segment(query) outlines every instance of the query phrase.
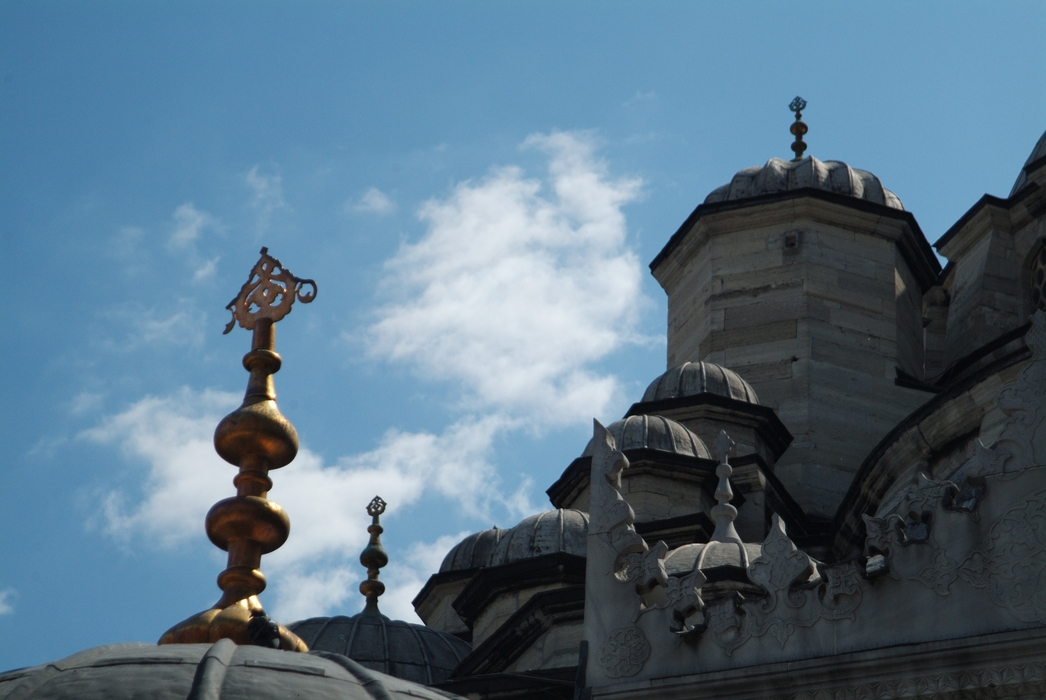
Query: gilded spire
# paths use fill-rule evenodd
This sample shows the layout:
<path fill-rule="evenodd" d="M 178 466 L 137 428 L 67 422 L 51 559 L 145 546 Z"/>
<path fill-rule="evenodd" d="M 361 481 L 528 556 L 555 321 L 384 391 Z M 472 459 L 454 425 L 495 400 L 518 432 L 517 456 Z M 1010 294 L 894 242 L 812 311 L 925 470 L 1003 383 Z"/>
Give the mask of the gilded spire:
<path fill-rule="evenodd" d="M 799 96 L 796 96 L 789 105 L 789 109 L 795 113 L 795 121 L 790 127 L 790 133 L 795 136 L 795 141 L 791 144 L 791 148 L 795 154 L 793 161 L 801 161 L 807 145 L 803 140 L 803 136 L 807 133 L 808 129 L 807 125 L 801 120 L 802 115 L 801 111 L 806 108 L 807 104 L 805 100 Z"/>
<path fill-rule="evenodd" d="M 267 473 L 292 462 L 298 450 L 298 437 L 294 427 L 277 408 L 273 377 L 283 362 L 275 350 L 275 323 L 289 313 L 295 300 L 309 304 L 316 296 L 315 281 L 296 278 L 262 247 L 261 256 L 236 298 L 227 306 L 233 317 L 224 331 L 229 333 L 236 323 L 253 332 L 252 347 L 242 360 L 250 375 L 242 406 L 224 418 L 215 429 L 214 442 L 217 454 L 240 470 L 233 480 L 237 495 L 217 502 L 206 515 L 206 531 L 213 544 L 228 552 L 228 566 L 217 578 L 223 594 L 220 600 L 211 608 L 189 618 L 167 631 L 158 643 L 211 643 L 225 637 L 239 644 L 249 644 L 263 637 L 273 637 L 264 643 L 287 650 L 308 651 L 304 642 L 280 624 L 262 619 L 265 615 L 258 596 L 267 585 L 260 568 L 261 556 L 280 548 L 289 535 L 290 525 L 286 511 L 266 497 L 273 484 Z M 267 626 L 272 634 L 258 634 Z M 302 293 L 303 286 L 311 286 L 311 292 Z"/>
<path fill-rule="evenodd" d="M 380 568 L 384 567 L 388 562 L 388 556 L 381 543 L 380 538 L 383 528 L 380 524 L 380 516 L 385 510 L 387 504 L 378 495 L 366 507 L 367 512 L 372 518 L 372 523 L 368 528 L 370 539 L 367 546 L 360 555 L 360 562 L 368 570 L 368 578 L 361 583 L 359 588 L 361 593 L 366 597 L 366 605 L 362 615 L 380 615 L 377 600 L 385 591 L 385 586 L 378 578 Z"/>

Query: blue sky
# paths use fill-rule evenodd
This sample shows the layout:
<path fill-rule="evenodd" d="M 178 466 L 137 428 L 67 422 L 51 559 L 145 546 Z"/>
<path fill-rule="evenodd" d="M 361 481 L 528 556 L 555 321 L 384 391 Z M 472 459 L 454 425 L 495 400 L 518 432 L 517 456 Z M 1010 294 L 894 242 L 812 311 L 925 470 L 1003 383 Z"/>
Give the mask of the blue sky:
<path fill-rule="evenodd" d="M 358 611 L 367 501 L 378 492 L 389 502 L 383 539 L 391 555 L 383 611 L 410 620 L 410 600 L 456 538 L 495 523 L 503 528 L 548 505 L 543 491 L 585 446 L 593 417 L 614 421 L 664 368 L 664 296 L 645 267 L 692 209 L 737 170 L 790 154 L 788 102 L 798 93 L 808 100 L 809 154 L 873 171 L 912 210 L 932 243 L 985 192 L 1005 197 L 1046 122 L 1046 3 L 983 3 L 258 3 L 4 2 L 0 4 L 0 262 L 7 285 L 0 436 L 6 460 L 0 478 L 0 669 L 35 664 L 102 643 L 156 639 L 167 627 L 215 602 L 224 556 L 203 535 L 203 513 L 232 492 L 233 469 L 212 454 L 210 432 L 243 394 L 248 333 L 221 334 L 228 304 L 265 245 L 297 275 L 318 280 L 319 298 L 279 323 L 279 404 L 302 436 L 300 458 L 276 473 L 270 497 L 288 509 L 293 529 L 287 546 L 262 560 L 271 585 L 262 598 L 279 619 Z"/>

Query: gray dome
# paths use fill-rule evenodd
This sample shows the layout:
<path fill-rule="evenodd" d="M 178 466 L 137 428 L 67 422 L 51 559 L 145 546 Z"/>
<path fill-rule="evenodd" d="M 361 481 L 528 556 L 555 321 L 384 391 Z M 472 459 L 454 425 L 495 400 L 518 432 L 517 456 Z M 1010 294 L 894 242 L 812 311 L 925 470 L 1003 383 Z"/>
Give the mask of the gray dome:
<path fill-rule="evenodd" d="M 715 364 L 704 362 L 687 362 L 670 369 L 652 382 L 645 391 L 642 401 L 646 402 L 685 397 L 706 393 L 718 395 L 758 405 L 759 400 L 753 388 L 736 372 Z"/>
<path fill-rule="evenodd" d="M 1046 133 L 1045 131 L 1036 144 L 1021 170 L 1009 196 L 1012 197 L 1025 187 L 1028 182 L 1027 173 L 1027 168 L 1034 162 L 1046 157 Z"/>
<path fill-rule="evenodd" d="M 867 171 L 855 169 L 840 161 L 823 161 L 807 156 L 798 162 L 772 158 L 763 166 L 748 167 L 738 172 L 729 183 L 714 190 L 706 197 L 705 203 L 713 203 L 743 199 L 760 195 L 806 188 L 813 188 L 855 197 L 903 211 L 903 205 L 894 193 L 886 189 L 875 175 Z"/>
<path fill-rule="evenodd" d="M 589 518 L 587 513 L 571 509 L 556 509 L 527 517 L 504 535 L 491 555 L 490 565 L 495 566 L 560 552 L 582 556 L 586 556 L 588 526 Z"/>
<path fill-rule="evenodd" d="M 690 457 L 709 459 L 710 453 L 699 437 L 683 425 L 664 417 L 655 415 L 633 415 L 612 423 L 605 428 L 613 437 L 618 450 L 650 449 Z M 582 457 L 592 456 L 594 447 L 593 438 L 585 448 Z"/>
<path fill-rule="evenodd" d="M 488 566 L 494 549 L 508 530 L 493 527 L 493 528 L 475 533 L 465 538 L 448 552 L 440 566 L 439 572 L 458 571 Z"/>
<path fill-rule="evenodd" d="M 670 551 L 665 560 L 666 573 L 676 575 L 688 573 L 698 566 L 702 571 L 724 566 L 729 566 L 746 569 L 750 563 L 761 555 L 761 545 L 749 543 L 743 545 L 733 542 L 713 542 L 684 545 Z"/>
<path fill-rule="evenodd" d="M 88 649 L 56 662 L 0 674 L 0 698 L 16 697 L 20 700 L 80 700 L 84 698 L 174 700 L 196 697 L 214 700 L 249 697 L 255 700 L 284 700 L 289 697 L 336 698 L 359 700 L 397 699 L 406 700 L 446 700 L 447 695 L 416 684 L 374 672 L 345 657 L 325 652 L 296 653 L 253 646 L 239 646 L 224 638 L 213 644 L 116 644 Z"/>
<path fill-rule="evenodd" d="M 391 620 L 383 615 L 361 613 L 351 617 L 340 616 L 312 618 L 287 625 L 314 651 L 325 651 L 348 657 L 366 668 L 413 682 L 428 685 L 447 680 L 460 661 L 471 652 L 471 645 L 456 637 L 421 625 Z"/>

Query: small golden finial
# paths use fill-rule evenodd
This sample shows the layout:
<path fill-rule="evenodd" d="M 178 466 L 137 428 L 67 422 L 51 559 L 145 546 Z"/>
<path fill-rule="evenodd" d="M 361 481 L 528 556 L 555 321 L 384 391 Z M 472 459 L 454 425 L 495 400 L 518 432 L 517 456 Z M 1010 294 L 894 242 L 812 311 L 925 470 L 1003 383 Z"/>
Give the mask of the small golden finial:
<path fill-rule="evenodd" d="M 297 651 L 309 650 L 303 641 L 283 626 L 268 619 L 257 596 L 266 588 L 266 580 L 260 569 L 261 556 L 280 548 L 289 535 L 290 521 L 284 510 L 266 497 L 273 484 L 267 473 L 292 462 L 298 450 L 298 437 L 294 427 L 277 408 L 273 377 L 283 362 L 275 350 L 275 323 L 289 313 L 295 299 L 307 304 L 316 297 L 316 282 L 296 278 L 262 247 L 261 257 L 237 296 L 228 306 L 234 316 L 224 331 L 228 334 L 238 320 L 241 327 L 253 331 L 252 348 L 243 358 L 243 366 L 251 373 L 242 405 L 218 424 L 213 441 L 218 455 L 240 469 L 232 481 L 238 493 L 215 504 L 206 516 L 206 531 L 213 544 L 228 552 L 228 566 L 217 578 L 223 594 L 220 600 L 212 607 L 167 630 L 158 643 L 211 643 L 225 637 L 239 644 L 259 644 Z M 311 292 L 302 294 L 302 286 L 312 286 Z"/>
<path fill-rule="evenodd" d="M 367 512 L 372 518 L 372 524 L 367 528 L 370 535 L 369 543 L 360 556 L 360 562 L 368 570 L 368 578 L 360 584 L 359 590 L 366 598 L 366 605 L 362 614 L 369 615 L 380 615 L 376 599 L 385 592 L 385 586 L 378 578 L 380 568 L 384 567 L 388 562 L 388 556 L 379 539 L 384 527 L 380 526 L 380 516 L 385 510 L 387 503 L 376 495 L 366 508 Z"/>
<path fill-rule="evenodd" d="M 808 144 L 803 142 L 803 136 L 807 133 L 808 129 L 807 125 L 800 120 L 802 116 L 801 111 L 806 108 L 807 104 L 805 100 L 799 96 L 796 96 L 789 105 L 789 109 L 795 113 L 795 121 L 790 128 L 790 133 L 795 136 L 795 141 L 791 144 L 791 148 L 795 154 L 792 162 L 801 161 Z"/>

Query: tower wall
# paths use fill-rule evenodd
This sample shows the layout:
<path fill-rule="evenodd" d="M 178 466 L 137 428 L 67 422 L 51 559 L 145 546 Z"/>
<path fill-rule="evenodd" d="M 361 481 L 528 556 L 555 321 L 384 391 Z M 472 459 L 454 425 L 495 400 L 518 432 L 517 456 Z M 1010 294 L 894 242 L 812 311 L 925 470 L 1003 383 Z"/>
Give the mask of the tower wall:
<path fill-rule="evenodd" d="M 922 294 L 932 281 L 918 244 L 922 234 L 912 228 L 909 215 L 875 206 L 854 206 L 807 195 L 720 209 L 712 207 L 672 241 L 652 269 L 668 296 L 668 366 L 703 359 L 735 370 L 755 388 L 763 404 L 773 408 L 796 439 L 777 463 L 776 472 L 810 514 L 830 517 L 867 453 L 897 423 L 929 397 L 926 393 L 895 386 L 896 368 L 921 379 L 923 368 Z"/>

